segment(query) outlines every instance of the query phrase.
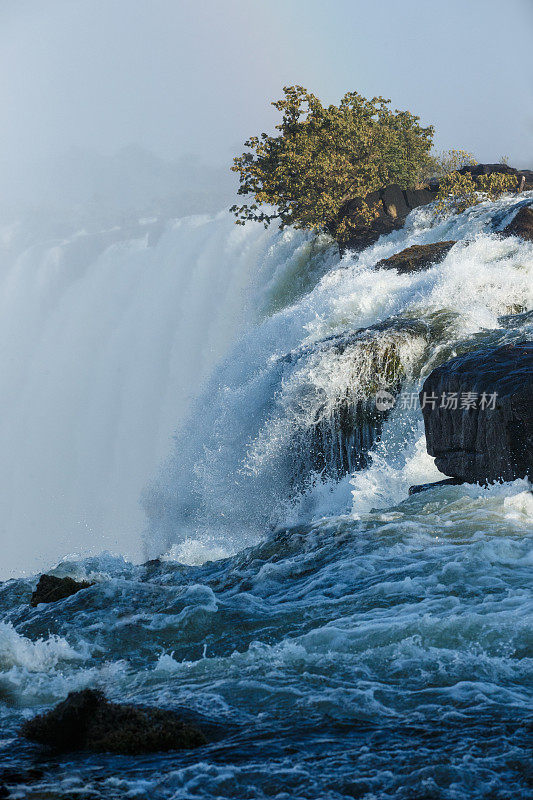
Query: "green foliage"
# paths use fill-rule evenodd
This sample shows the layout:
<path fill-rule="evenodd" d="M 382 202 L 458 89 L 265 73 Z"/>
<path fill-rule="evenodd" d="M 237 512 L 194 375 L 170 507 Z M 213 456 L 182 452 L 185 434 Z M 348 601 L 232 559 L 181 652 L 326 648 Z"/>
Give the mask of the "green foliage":
<path fill-rule="evenodd" d="M 363 200 L 355 216 L 348 221 L 339 214 L 345 202 L 354 197 L 363 198 L 369 193 L 391 183 L 397 183 L 406 188 L 413 187 L 418 183 L 421 172 L 429 163 L 433 128 L 419 126 L 419 118 L 406 111 L 391 111 L 388 100 L 378 96 L 369 100 L 355 92 L 347 93 L 338 105 L 323 106 L 318 98 L 300 86 L 284 87 L 284 98 L 271 104 L 282 113 L 282 121 L 275 127 L 279 134 L 272 136 L 265 133 L 250 138 L 244 145 L 250 149 L 234 160 L 233 170 L 239 174 L 240 183 L 239 194 L 252 198 L 250 202 L 232 208 L 240 225 L 249 220 L 262 221 L 266 226 L 273 220 L 278 219 L 282 228 L 287 225 L 317 230 L 326 229 L 338 239 L 345 237 L 352 226 L 370 223 L 377 213 L 376 207 Z"/>
<path fill-rule="evenodd" d="M 516 176 L 512 174 L 496 173 L 475 177 L 469 172 L 462 174 L 458 172 L 451 172 L 440 179 L 435 208 L 436 213 L 440 216 L 446 216 L 456 213 L 460 213 L 469 207 L 488 199 L 495 200 L 503 194 L 517 189 L 518 185 Z"/>
<path fill-rule="evenodd" d="M 477 178 L 478 191 L 484 195 L 490 200 L 494 200 L 506 193 L 517 191 L 519 182 L 517 176 L 513 174 L 499 173 L 494 173 L 490 175 L 482 175 Z"/>

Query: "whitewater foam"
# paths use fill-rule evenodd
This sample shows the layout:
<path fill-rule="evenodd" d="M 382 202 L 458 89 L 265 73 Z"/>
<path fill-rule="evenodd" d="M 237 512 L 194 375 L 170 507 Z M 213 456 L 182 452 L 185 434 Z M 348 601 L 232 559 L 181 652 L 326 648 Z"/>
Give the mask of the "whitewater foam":
<path fill-rule="evenodd" d="M 346 475 L 329 476 L 311 455 L 319 427 L 323 446 L 332 450 L 325 460 L 330 466 L 346 446 L 338 437 L 345 409 L 357 407 L 358 399 L 371 398 L 373 388 L 392 388 L 395 380 L 416 396 L 421 380 L 438 362 L 484 342 L 517 340 L 531 328 L 531 318 L 516 316 L 533 308 L 533 245 L 515 238 L 500 238 L 497 232 L 530 196 L 484 203 L 445 221 L 435 221 L 431 208 L 419 208 L 409 216 L 405 228 L 386 236 L 360 254 L 346 253 L 310 290 L 250 329 L 215 372 L 208 388 L 177 435 L 174 453 L 143 498 L 149 521 L 146 539 L 149 556 L 170 551 L 175 557 L 197 562 L 203 551 L 207 558 L 230 554 L 263 538 L 269 529 L 317 521 L 332 515 L 356 515 L 395 504 L 406 497 L 409 486 L 443 478 L 425 452 L 420 412 L 397 408 L 382 429 L 372 423 L 362 435 L 362 445 L 370 449 L 368 461 L 350 462 Z M 451 239 L 459 240 L 442 262 L 424 271 L 403 275 L 394 270 L 374 269 L 376 262 L 406 247 Z M 514 315 L 512 324 L 500 322 L 503 315 Z M 386 372 L 387 361 L 395 366 L 393 373 Z"/>
<path fill-rule="evenodd" d="M 274 272 L 282 281 L 284 262 L 308 247 L 309 236 L 292 232 L 282 235 L 252 225 L 236 227 L 228 213 L 215 216 L 133 221 L 109 230 L 74 230 L 59 239 L 43 230 L 26 230 L 4 237 L 0 276 L 0 482 L 3 487 L 0 512 L 3 546 L 2 577 L 45 568 L 68 553 L 82 556 L 107 550 L 133 558 L 141 558 L 140 532 L 144 523 L 139 503 L 140 491 L 170 450 L 172 433 L 214 366 L 243 327 L 253 324 L 271 299 Z"/>

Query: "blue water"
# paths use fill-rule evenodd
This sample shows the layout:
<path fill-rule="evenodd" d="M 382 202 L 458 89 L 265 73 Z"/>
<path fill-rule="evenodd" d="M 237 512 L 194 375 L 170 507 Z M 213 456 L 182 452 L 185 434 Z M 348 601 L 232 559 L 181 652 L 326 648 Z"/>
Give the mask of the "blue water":
<path fill-rule="evenodd" d="M 500 240 L 486 225 L 497 214 L 510 213 L 508 200 L 437 227 L 420 214 L 408 228 L 356 257 L 335 264 L 322 260 L 310 285 L 289 286 L 302 271 L 296 262 L 277 279 L 272 269 L 252 329 L 235 344 L 182 425 L 169 461 L 144 494 L 146 554 L 161 558 L 141 565 L 111 554 L 64 558 L 52 572 L 95 582 L 93 586 L 58 603 L 31 608 L 28 603 L 38 576 L 15 577 L 0 584 L 0 778 L 13 798 L 240 798 L 319 799 L 525 798 L 531 796 L 531 748 L 533 495 L 526 479 L 487 488 L 476 486 L 442 487 L 408 497 L 408 485 L 441 477 L 426 454 L 420 412 L 396 407 L 371 450 L 368 463 L 358 472 L 313 474 L 302 455 L 309 417 L 335 425 L 335 399 L 353 389 L 355 401 L 365 393 L 376 360 L 368 357 L 368 339 L 357 339 L 342 353 L 323 344 L 333 336 L 401 317 L 426 324 L 429 334 L 404 337 L 405 326 L 391 323 L 403 368 L 404 388 L 415 388 L 432 364 L 456 351 L 486 343 L 531 337 L 533 248 L 516 240 Z M 100 687 L 111 700 L 182 710 L 208 728 L 212 742 L 199 750 L 135 757 L 86 754 L 53 755 L 17 736 L 21 722 L 61 701 L 70 690 Z M 372 271 L 377 256 L 409 242 L 446 237 L 451 230 L 464 240 L 461 250 L 424 274 L 404 277 Z M 273 241 L 286 255 L 291 242 Z"/>
<path fill-rule="evenodd" d="M 533 498 L 523 481 L 491 489 L 451 487 L 412 497 L 386 512 L 367 514 L 364 519 L 284 532 L 230 559 L 191 568 L 163 562 L 142 568 L 103 559 L 63 565 L 59 572 L 97 577 L 97 585 L 57 604 L 29 609 L 30 580 L 4 584 L 0 594 L 2 617 L 2 762 L 20 768 L 40 766 L 44 773 L 18 797 L 78 797 L 401 798 L 526 797 L 530 764 L 531 599 L 526 587 L 530 584 Z M 15 735 L 21 720 L 75 688 L 98 685 L 114 700 L 189 709 L 222 727 L 219 739 L 199 751 L 131 758 L 83 754 L 50 758 Z"/>

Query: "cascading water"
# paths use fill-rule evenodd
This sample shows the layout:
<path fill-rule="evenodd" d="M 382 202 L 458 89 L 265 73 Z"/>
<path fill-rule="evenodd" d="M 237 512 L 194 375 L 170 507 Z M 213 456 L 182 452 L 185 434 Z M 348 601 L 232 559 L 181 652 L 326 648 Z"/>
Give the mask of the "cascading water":
<path fill-rule="evenodd" d="M 499 317 L 533 307 L 533 279 L 530 244 L 498 237 L 496 233 L 528 198 L 478 206 L 458 217 L 435 224 L 431 208 L 413 212 L 405 229 L 382 239 L 359 255 L 348 254 L 327 272 L 312 290 L 247 331 L 218 369 L 176 437 L 175 452 L 145 496 L 144 504 L 148 514 L 147 551 L 151 557 L 167 552 L 180 561 L 195 563 L 214 556 L 228 555 L 264 537 L 271 528 L 311 521 L 324 510 L 324 496 L 332 496 L 327 514 L 358 512 L 357 487 L 362 478 L 355 472 L 376 459 L 382 446 L 372 455 L 372 444 L 381 437 L 383 425 L 401 425 L 390 452 L 409 444 L 420 423 L 420 412 L 408 408 L 385 423 L 386 415 L 376 414 L 375 395 L 378 389 L 416 391 L 421 375 L 462 347 L 473 346 L 475 336 L 500 327 Z M 408 246 L 452 239 L 460 241 L 441 263 L 427 271 L 402 276 L 395 271 L 374 270 L 376 262 Z M 427 457 L 421 479 L 438 474 Z M 342 478 L 354 473 L 354 499 L 350 481 Z M 519 318 L 515 337 L 524 332 Z"/>
<path fill-rule="evenodd" d="M 361 253 L 338 258 L 333 247 L 297 232 L 234 227 L 229 216 L 153 222 L 41 244 L 14 231 L 6 238 L 0 300 L 2 404 L 0 470 L 3 492 L 0 523 L 13 544 L 5 550 L 12 571 L 66 555 L 66 550 L 113 549 L 132 554 L 141 535 L 135 496 L 144 484 L 145 556 L 163 558 L 138 565 L 110 554 L 63 560 L 52 572 L 93 583 L 62 601 L 30 607 L 34 577 L 0 582 L 0 779 L 16 797 L 101 800 L 186 798 L 458 800 L 528 796 L 531 663 L 529 643 L 533 498 L 528 480 L 492 486 L 445 486 L 408 497 L 409 485 L 441 478 L 426 450 L 420 409 L 408 400 L 434 365 L 468 349 L 533 338 L 533 244 L 497 235 L 521 203 L 533 204 L 530 193 L 482 205 L 437 224 L 429 207 L 412 213 L 406 226 Z M 48 754 L 18 736 L 22 721 L 87 686 L 102 689 L 112 700 L 182 710 L 218 733 L 198 749 L 134 757 L 83 753 Z M 408 276 L 375 268 L 376 262 L 408 246 L 457 239 L 442 264 Z M 373 399 L 380 388 L 397 397 L 393 408 L 377 409 Z M 166 437 L 180 423 L 172 446 Z M 156 478 L 156 461 L 167 454 Z"/>
<path fill-rule="evenodd" d="M 213 217 L 192 217 L 181 220 L 146 219 L 101 231 L 96 225 L 49 239 L 41 229 L 10 225 L 3 230 L 0 277 L 0 527 L 3 542 L 0 577 L 45 568 L 68 553 L 87 554 L 107 550 L 140 559 L 140 534 L 144 521 L 138 500 L 142 489 L 168 452 L 172 432 L 205 379 L 236 335 L 256 320 L 262 301 L 269 302 L 269 281 L 283 279 L 284 268 L 294 276 L 293 289 L 299 278 L 305 286 L 301 263 L 320 262 L 322 250 L 311 254 L 307 236 L 291 232 L 280 238 L 258 226 L 238 229 L 226 213 Z"/>

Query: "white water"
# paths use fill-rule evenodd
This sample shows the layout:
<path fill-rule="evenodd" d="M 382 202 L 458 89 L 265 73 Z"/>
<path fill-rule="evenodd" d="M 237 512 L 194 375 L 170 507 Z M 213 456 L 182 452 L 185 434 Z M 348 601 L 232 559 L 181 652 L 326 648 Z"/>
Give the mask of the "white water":
<path fill-rule="evenodd" d="M 423 374 L 458 350 L 533 337 L 533 315 L 516 312 L 533 307 L 533 245 L 492 234 L 487 223 L 513 201 L 503 201 L 433 228 L 427 208 L 412 216 L 408 229 L 341 263 L 332 251 L 298 233 L 235 228 L 228 217 L 185 221 L 151 225 L 114 231 L 115 245 L 98 233 L 32 247 L 10 244 L 2 285 L 2 444 L 3 511 L 11 517 L 11 571 L 59 559 L 68 549 L 136 551 L 144 521 L 136 509 L 139 492 L 161 454 L 171 451 L 144 499 L 148 517 L 145 555 L 166 554 L 163 561 L 137 565 L 111 554 L 61 561 L 54 574 L 87 580 L 93 585 L 56 603 L 30 607 L 36 576 L 0 583 L 0 776 L 15 797 L 173 797 L 401 798 L 526 797 L 527 791 L 530 654 L 531 484 L 525 480 L 487 487 L 469 485 L 441 487 L 408 497 L 408 486 L 440 476 L 426 452 L 420 410 L 396 403 L 361 470 L 339 458 L 351 429 L 342 413 L 356 409 L 369 446 L 373 429 L 363 402 L 378 384 L 415 392 Z M 111 700 L 184 710 L 218 725 L 222 736 L 199 750 L 134 757 L 79 753 L 47 756 L 19 737 L 22 722 L 85 687 L 102 689 Z M 456 237 L 463 239 L 440 265 L 410 277 L 374 270 L 376 260 L 410 243 Z M 198 563 L 234 552 L 234 557 L 188 567 L 173 560 Z M 173 444 L 166 438 L 181 416 L 181 427 Z"/>
<path fill-rule="evenodd" d="M 129 222 L 104 232 L 93 227 L 53 238 L 45 226 L 7 226 L 1 231 L 0 300 L 0 529 L 3 544 L 0 577 L 43 569 L 68 554 L 82 555 L 109 550 L 133 559 L 167 552 L 189 563 L 230 553 L 265 535 L 268 526 L 317 519 L 329 514 L 359 514 L 373 506 L 399 501 L 410 483 L 431 478 L 435 471 L 424 450 L 416 416 L 389 422 L 371 468 L 339 482 L 316 478 L 303 494 L 292 487 L 296 432 L 305 446 L 305 432 L 319 416 L 327 420 L 345 392 L 362 393 L 375 365 L 356 341 L 340 355 L 316 345 L 331 335 L 344 334 L 401 315 L 430 321 L 445 312 L 449 330 L 443 340 L 451 342 L 486 328 L 498 328 L 498 315 L 533 307 L 532 245 L 488 233 L 489 218 L 513 204 L 511 199 L 477 208 L 456 219 L 434 226 L 427 208 L 412 215 L 407 228 L 384 239 L 357 257 L 348 255 L 341 262 L 323 241 L 314 246 L 304 234 L 235 226 L 229 215 Z M 372 269 L 377 260 L 412 244 L 454 238 L 463 240 L 438 267 L 409 277 Z M 425 360 L 440 349 L 428 349 L 426 336 L 406 335 L 399 357 L 414 388 Z M 145 554 L 140 543 L 145 520 L 138 498 L 163 461 L 157 481 L 143 495 L 148 517 Z M 169 438 L 182 423 L 175 444 Z"/>
<path fill-rule="evenodd" d="M 81 555 L 108 550 L 136 559 L 141 557 L 141 531 L 145 520 L 139 504 L 140 492 L 170 450 L 170 438 L 192 399 L 236 335 L 256 318 L 261 283 L 267 284 L 280 266 L 270 251 L 277 234 L 257 226 L 238 228 L 227 214 L 212 217 L 191 217 L 176 221 L 143 220 L 107 231 L 81 230 L 61 238 L 48 238 L 35 221 L 33 231 L 17 225 L 3 228 L 0 272 L 0 536 L 2 543 L 0 577 L 44 569 L 69 553 Z M 278 247 L 284 258 L 307 248 L 303 235 L 289 233 Z"/>
<path fill-rule="evenodd" d="M 307 488 L 294 485 L 295 475 L 311 444 L 305 437 L 321 419 L 327 422 L 346 397 L 366 396 L 373 380 L 386 385 L 364 343 L 354 341 L 340 353 L 329 346 L 331 336 L 348 335 L 358 329 L 381 323 L 393 326 L 374 335 L 372 352 L 383 352 L 389 341 L 395 342 L 407 379 L 406 388 L 416 392 L 420 379 L 438 359 L 452 356 L 457 342 L 483 331 L 494 330 L 504 335 L 498 317 L 533 309 L 533 245 L 514 238 L 501 238 L 491 230 L 492 220 L 504 227 L 517 200 L 509 197 L 495 204 L 485 203 L 456 218 L 435 225 L 430 208 L 419 209 L 410 216 L 406 228 L 385 238 L 359 255 L 349 254 L 325 274 L 313 290 L 250 330 L 216 372 L 207 391 L 196 404 L 190 419 L 178 435 L 174 453 L 144 499 L 150 523 L 147 535 L 148 554 L 154 556 L 169 551 L 171 557 L 190 564 L 231 554 L 265 536 L 271 527 L 317 521 L 340 514 L 357 517 L 373 507 L 385 507 L 403 500 L 411 484 L 442 478 L 426 453 L 419 410 L 393 414 L 375 451 L 371 467 L 338 481 L 323 475 L 308 475 Z M 460 240 L 443 262 L 426 271 L 408 275 L 373 268 L 379 260 L 411 245 L 451 239 Z M 428 332 L 402 332 L 391 317 L 426 323 Z"/>

